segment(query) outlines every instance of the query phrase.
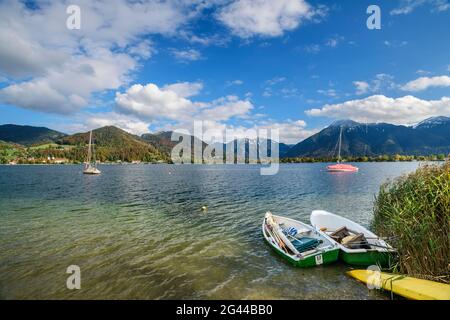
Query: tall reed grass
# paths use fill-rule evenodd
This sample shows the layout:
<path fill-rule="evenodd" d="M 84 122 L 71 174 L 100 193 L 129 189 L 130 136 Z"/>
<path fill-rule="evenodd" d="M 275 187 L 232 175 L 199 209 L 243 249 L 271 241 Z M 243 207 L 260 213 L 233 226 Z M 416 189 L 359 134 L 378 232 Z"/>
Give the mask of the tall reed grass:
<path fill-rule="evenodd" d="M 420 278 L 450 283 L 450 160 L 443 164 L 422 166 L 415 172 L 386 183 L 381 186 L 379 193 L 375 200 L 373 228 L 380 235 L 393 239 L 389 242 L 398 249 L 398 260 L 395 267 L 396 271 Z"/>

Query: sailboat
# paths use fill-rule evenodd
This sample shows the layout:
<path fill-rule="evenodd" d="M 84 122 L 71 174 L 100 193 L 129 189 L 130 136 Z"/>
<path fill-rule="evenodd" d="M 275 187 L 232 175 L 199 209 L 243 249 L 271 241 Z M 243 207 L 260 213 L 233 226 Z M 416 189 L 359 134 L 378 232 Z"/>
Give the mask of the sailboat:
<path fill-rule="evenodd" d="M 327 166 L 327 171 L 332 172 L 356 172 L 360 169 L 358 167 L 348 164 L 342 164 L 341 161 L 341 155 L 342 135 L 342 125 L 340 128 L 339 140 L 339 144 L 338 159 L 337 164 Z"/>
<path fill-rule="evenodd" d="M 84 174 L 90 174 L 94 175 L 96 174 L 100 174 L 101 172 L 100 170 L 96 168 L 95 152 L 92 143 L 92 130 L 90 131 L 89 142 L 87 160 L 85 164 L 85 167 L 83 171 Z"/>

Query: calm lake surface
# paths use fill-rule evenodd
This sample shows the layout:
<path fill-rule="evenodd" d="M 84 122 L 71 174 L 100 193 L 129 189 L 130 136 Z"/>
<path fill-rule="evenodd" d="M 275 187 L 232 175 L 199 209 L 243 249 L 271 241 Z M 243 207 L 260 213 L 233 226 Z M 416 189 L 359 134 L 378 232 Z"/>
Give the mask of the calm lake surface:
<path fill-rule="evenodd" d="M 370 291 L 363 285 L 344 275 L 351 268 L 341 263 L 309 269 L 294 268 L 276 255 L 264 242 L 260 229 L 264 213 L 269 210 L 276 214 L 287 216 L 309 223 L 310 212 L 315 209 L 328 210 L 347 217 L 367 226 L 371 222 L 373 199 L 383 181 L 417 169 L 418 163 L 359 163 L 360 172 L 355 174 L 332 174 L 324 171 L 326 164 L 281 164 L 279 174 L 272 176 L 260 176 L 260 166 L 252 165 L 205 166 L 191 165 L 103 165 L 101 176 L 86 176 L 81 173 L 81 166 L 0 166 L 0 299 L 275 299 L 387 299 L 387 295 Z M 78 265 L 81 269 L 81 290 L 67 290 L 66 284 L 68 265 Z M 207 213 L 200 210 L 205 204 L 208 208 Z"/>

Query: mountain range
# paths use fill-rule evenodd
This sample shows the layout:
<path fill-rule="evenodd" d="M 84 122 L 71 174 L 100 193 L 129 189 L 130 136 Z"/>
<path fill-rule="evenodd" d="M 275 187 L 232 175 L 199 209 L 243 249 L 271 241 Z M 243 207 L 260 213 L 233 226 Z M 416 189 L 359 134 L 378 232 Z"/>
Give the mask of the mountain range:
<path fill-rule="evenodd" d="M 441 116 L 427 119 L 413 126 L 396 125 L 385 123 L 364 124 L 349 120 L 343 120 L 337 121 L 317 133 L 295 145 L 290 145 L 279 143 L 279 154 L 281 158 L 296 158 L 301 157 L 324 158 L 330 158 L 337 155 L 337 143 L 342 129 L 342 139 L 341 156 L 346 157 L 372 156 L 385 155 L 415 155 L 450 154 L 450 118 Z M 179 142 L 171 141 L 172 132 L 147 133 L 140 136 L 131 134 L 114 126 L 108 126 L 93 130 L 94 141 L 97 156 L 100 161 L 131 161 L 135 160 L 148 161 L 169 161 L 171 150 Z M 0 139 L 4 146 L 10 145 L 16 148 L 21 147 L 25 150 L 32 150 L 31 157 L 45 157 L 51 154 L 55 156 L 62 157 L 75 161 L 82 161 L 85 154 L 85 146 L 88 142 L 89 132 L 69 135 L 43 127 L 23 126 L 10 124 L 0 125 Z M 245 145 L 245 154 L 247 154 L 250 143 L 262 143 L 254 141 L 246 140 L 240 146 Z M 191 143 L 200 142 L 203 149 L 208 145 L 191 135 Z M 238 141 L 234 140 L 225 146 L 233 144 L 235 155 L 237 152 Z M 271 152 L 269 143 L 269 153 Z"/>
<path fill-rule="evenodd" d="M 341 128 L 342 128 L 342 139 L 341 156 L 366 156 L 389 155 L 397 154 L 404 155 L 415 155 L 450 154 L 450 117 L 433 117 L 425 120 L 414 126 L 395 125 L 386 123 L 382 123 L 364 124 L 349 120 L 337 121 L 321 131 L 291 147 L 284 156 L 289 157 L 330 157 L 337 154 L 336 148 Z"/>

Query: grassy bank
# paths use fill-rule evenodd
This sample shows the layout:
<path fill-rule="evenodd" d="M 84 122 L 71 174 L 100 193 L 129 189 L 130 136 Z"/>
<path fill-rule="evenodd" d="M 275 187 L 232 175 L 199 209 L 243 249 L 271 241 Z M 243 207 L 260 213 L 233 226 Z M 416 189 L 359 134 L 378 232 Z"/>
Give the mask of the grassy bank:
<path fill-rule="evenodd" d="M 450 160 L 443 164 L 422 166 L 415 172 L 382 185 L 375 201 L 373 229 L 382 236 L 393 237 L 391 243 L 397 248 L 399 253 L 396 271 L 416 277 L 443 282 L 450 283 Z"/>

